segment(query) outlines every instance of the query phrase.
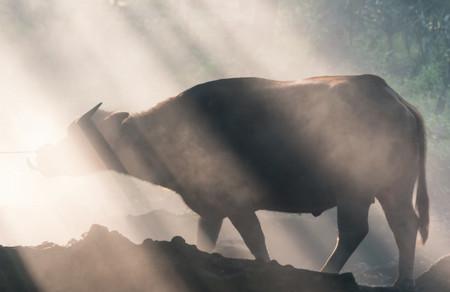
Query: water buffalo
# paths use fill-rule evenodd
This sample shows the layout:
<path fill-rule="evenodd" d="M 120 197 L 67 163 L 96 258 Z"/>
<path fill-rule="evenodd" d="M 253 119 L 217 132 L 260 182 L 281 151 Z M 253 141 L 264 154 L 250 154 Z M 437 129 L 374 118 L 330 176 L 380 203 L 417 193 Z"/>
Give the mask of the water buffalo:
<path fill-rule="evenodd" d="M 323 268 L 324 272 L 339 272 L 350 256 L 368 232 L 368 209 L 376 198 L 382 206 L 399 249 L 399 261 L 398 286 L 412 286 L 416 238 L 418 229 L 424 242 L 428 238 L 429 206 L 425 174 L 426 146 L 424 124 L 419 112 L 392 89 L 379 77 L 371 75 L 314 77 L 298 81 L 276 81 L 258 78 L 237 78 L 217 80 L 197 85 L 141 113 L 107 112 L 93 108 L 73 124 L 66 139 L 57 144 L 44 147 L 37 154 L 36 167 L 48 175 L 80 173 L 103 169 L 112 169 L 171 189 L 178 193 L 190 208 L 200 215 L 198 243 L 202 248 L 213 249 L 224 217 L 228 217 L 237 230 L 256 259 L 269 260 L 264 237 L 255 210 L 266 210 L 319 215 L 325 210 L 337 206 L 339 238 L 336 247 Z M 91 161 L 98 157 L 99 162 L 88 167 L 77 160 L 77 164 L 60 162 L 71 156 L 75 148 L 82 148 Z M 417 181 L 417 188 L 414 208 L 413 195 Z"/>

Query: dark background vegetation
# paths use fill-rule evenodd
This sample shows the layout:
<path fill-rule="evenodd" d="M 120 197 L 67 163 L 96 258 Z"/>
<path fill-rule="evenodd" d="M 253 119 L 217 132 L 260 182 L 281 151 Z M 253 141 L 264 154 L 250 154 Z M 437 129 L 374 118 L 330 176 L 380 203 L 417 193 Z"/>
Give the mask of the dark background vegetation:
<path fill-rule="evenodd" d="M 439 257 L 449 253 L 450 167 L 450 0 L 188 0 L 90 0 L 70 1 L 0 0 L 0 95 L 2 102 L 0 128 L 5 137 L 1 145 L 3 149 L 30 148 L 25 142 L 36 142 L 22 137 L 40 138 L 38 142 L 46 142 L 40 118 L 47 117 L 50 123 L 64 129 L 73 118 L 103 100 L 107 109 L 134 111 L 144 110 L 158 102 L 198 83 L 214 79 L 241 76 L 256 76 L 277 79 L 296 79 L 316 75 L 355 74 L 371 73 L 379 75 L 406 99 L 418 107 L 424 116 L 428 134 L 428 173 L 431 201 L 431 232 L 429 245 L 418 251 L 418 261 L 423 262 L 421 272 Z M 124 210 L 125 200 L 119 199 L 113 184 L 103 191 L 107 200 L 96 197 L 98 188 L 87 188 L 87 179 L 51 181 L 23 171 L 12 180 L 12 170 L 22 168 L 23 157 L 3 159 L 0 180 L 3 186 L 14 181 L 14 186 L 2 199 L 14 196 L 44 202 L 44 207 L 34 205 L 21 213 L 8 206 L 3 208 L 1 215 L 25 223 L 15 224 L 2 220 L 2 237 L 8 228 L 26 230 L 17 235 L 18 245 L 25 240 L 58 240 L 62 242 L 87 230 L 87 224 L 112 222 L 99 216 L 111 215 L 111 207 L 104 202 L 116 200 Z M 309 268 L 317 268 L 334 246 L 335 214 L 331 212 L 318 218 L 292 217 L 272 228 L 269 223 L 265 225 L 269 246 L 281 262 Z M 360 249 L 365 257 L 350 264 L 350 270 L 363 270 L 362 262 L 372 267 L 377 263 L 384 264 L 389 260 L 395 262 L 395 243 L 380 212 L 371 224 L 371 234 Z M 295 258 L 284 237 L 270 236 L 281 229 L 288 229 L 285 233 L 312 242 L 311 246 L 298 244 L 299 240 L 290 245 L 314 256 L 314 262 L 307 266 L 304 258 Z M 139 185 L 148 198 L 163 192 Z M 150 211 L 134 206 L 122 212 L 138 214 Z M 158 208 L 174 208 L 171 200 L 158 204 Z M 47 198 L 51 198 L 57 211 L 48 209 Z M 58 214 L 45 222 L 40 220 L 53 212 Z M 56 230 L 54 218 L 63 219 Z M 9 211 L 15 213 L 15 217 L 4 215 Z M 51 189 L 45 184 L 57 186 Z"/>
<path fill-rule="evenodd" d="M 371 73 L 380 75 L 405 97 L 419 107 L 425 116 L 430 130 L 432 150 L 438 148 L 441 155 L 449 156 L 445 142 L 439 141 L 450 137 L 450 127 L 448 106 L 450 79 L 450 2 L 446 0 L 286 0 L 256 1 L 234 0 L 226 1 L 212 0 L 168 1 L 154 0 L 98 0 L 94 1 L 79 1 L 78 5 L 87 10 L 107 7 L 118 18 L 125 21 L 145 46 L 158 54 L 159 59 L 170 71 L 172 79 L 183 89 L 199 82 L 223 77 L 255 75 L 277 79 L 296 78 L 319 74 L 346 74 Z M 69 21 L 55 9 L 57 1 L 1 0 L 0 5 L 1 32 L 8 36 L 10 40 L 35 51 L 28 55 L 38 64 L 43 65 L 38 71 L 45 71 L 48 78 L 57 72 L 64 75 L 57 78 L 69 78 L 72 73 L 64 71 L 64 56 L 57 45 L 51 48 L 54 43 L 46 42 L 46 37 L 58 42 L 58 35 L 53 35 L 52 26 L 59 26 L 64 30 Z M 66 13 L 73 14 L 69 6 Z M 66 33 L 71 34 L 68 26 Z"/>
<path fill-rule="evenodd" d="M 140 19 L 135 18 L 135 23 L 145 34 L 145 30 L 158 30 L 159 26 L 165 27 L 168 21 L 182 33 L 195 34 L 189 27 L 194 22 L 203 20 L 189 15 L 190 10 L 205 9 L 205 2 L 221 3 L 230 21 L 241 30 L 257 31 L 254 26 L 260 25 L 258 18 L 263 18 L 265 23 L 271 29 L 264 32 L 253 45 L 252 54 L 256 56 L 271 46 L 276 48 L 284 59 L 288 53 L 293 63 L 285 66 L 302 65 L 295 62 L 296 56 L 283 41 L 284 36 L 289 34 L 293 31 L 308 44 L 312 55 L 333 67 L 333 71 L 351 72 L 351 71 L 376 73 L 385 78 L 407 98 L 416 102 L 430 120 L 437 119 L 442 114 L 440 122 L 445 123 L 450 81 L 450 2 L 445 0 L 401 0 L 397 1 L 379 0 L 279 0 L 269 1 L 272 8 L 269 15 L 257 15 L 259 1 L 234 0 L 230 1 L 210 1 L 192 0 L 180 6 L 178 23 L 174 24 L 173 15 L 169 11 L 176 1 L 117 0 L 110 3 L 119 6 L 125 15 L 131 11 L 130 6 L 141 7 L 150 12 L 142 24 Z M 233 67 L 235 59 L 217 60 L 206 54 L 198 47 L 192 44 L 193 63 L 198 62 L 190 65 L 198 69 L 191 72 L 191 76 L 199 75 L 206 80 L 217 77 L 221 77 L 217 62 L 223 67 Z M 220 24 L 213 21 L 207 24 L 218 28 L 212 34 L 221 34 Z M 214 36 L 200 35 L 207 41 Z"/>

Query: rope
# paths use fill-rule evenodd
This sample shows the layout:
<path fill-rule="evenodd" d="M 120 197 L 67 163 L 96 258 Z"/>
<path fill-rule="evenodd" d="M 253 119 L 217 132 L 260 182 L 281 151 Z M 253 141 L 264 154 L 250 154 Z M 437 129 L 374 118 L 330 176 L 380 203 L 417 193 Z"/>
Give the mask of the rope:
<path fill-rule="evenodd" d="M 3 154 L 9 155 L 8 154 L 12 155 L 17 154 L 15 155 L 21 154 L 25 154 L 35 152 L 35 150 L 25 150 L 21 151 L 0 151 L 0 155 Z"/>

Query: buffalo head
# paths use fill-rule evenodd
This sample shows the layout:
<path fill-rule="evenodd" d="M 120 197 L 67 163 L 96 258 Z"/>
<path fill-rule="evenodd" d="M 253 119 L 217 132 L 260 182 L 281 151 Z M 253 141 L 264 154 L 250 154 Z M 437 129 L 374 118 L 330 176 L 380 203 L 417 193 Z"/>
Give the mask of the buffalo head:
<path fill-rule="evenodd" d="M 49 176 L 72 175 L 82 175 L 97 171 L 109 169 L 114 169 L 121 172 L 125 171 L 111 148 L 110 144 L 117 140 L 120 135 L 118 129 L 122 121 L 128 117 L 129 113 L 109 113 L 98 110 L 102 103 L 99 103 L 94 107 L 69 125 L 66 136 L 55 144 L 50 144 L 42 146 L 37 152 L 34 160 L 30 161 L 30 165 L 45 175 Z"/>

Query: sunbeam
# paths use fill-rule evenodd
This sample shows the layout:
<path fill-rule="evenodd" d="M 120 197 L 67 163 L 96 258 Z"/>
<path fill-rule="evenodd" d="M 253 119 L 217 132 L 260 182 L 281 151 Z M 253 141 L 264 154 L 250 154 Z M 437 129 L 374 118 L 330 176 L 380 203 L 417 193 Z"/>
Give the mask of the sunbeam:
<path fill-rule="evenodd" d="M 271 203 L 269 193 L 286 181 L 274 166 L 257 159 L 256 151 L 247 149 L 248 144 L 231 142 L 233 133 L 248 130 L 247 140 L 259 141 L 260 149 L 291 153 L 289 163 L 305 162 L 316 153 L 323 153 L 317 165 L 323 177 L 317 185 L 352 176 L 356 185 L 375 183 L 391 173 L 369 171 L 368 164 L 387 169 L 399 158 L 379 159 L 395 142 L 388 130 L 389 120 L 376 120 L 363 124 L 360 119 L 371 119 L 366 110 L 388 102 L 384 93 L 366 107 L 342 102 L 318 101 L 319 92 L 345 92 L 353 102 L 352 90 L 343 79 L 327 83 L 327 77 L 281 83 L 266 91 L 258 84 L 262 97 L 246 105 L 244 95 L 227 93 L 228 99 L 213 112 L 214 104 L 201 101 L 184 102 L 190 95 L 178 95 L 193 86 L 213 80 L 237 77 L 259 77 L 277 80 L 296 80 L 317 75 L 339 75 L 378 74 L 423 112 L 428 133 L 428 183 L 431 200 L 430 240 L 425 246 L 417 244 L 416 275 L 422 273 L 430 264 L 449 252 L 450 240 L 448 208 L 448 141 L 441 143 L 435 129 L 447 131 L 449 123 L 443 115 L 434 114 L 436 92 L 443 92 L 444 100 L 448 90 L 445 79 L 438 56 L 447 56 L 449 51 L 434 53 L 427 41 L 438 47 L 446 42 L 420 35 L 444 28 L 449 17 L 427 21 L 432 26 L 441 22 L 442 27 L 410 30 L 407 25 L 389 32 L 402 13 L 393 15 L 380 4 L 358 4 L 354 1 L 231 0 L 162 1 L 121 0 L 71 1 L 0 0 L 0 101 L 0 130 L 3 139 L 0 145 L 0 245 L 36 245 L 48 241 L 63 245 L 87 231 L 92 224 L 101 224 L 118 231 L 137 243 L 150 236 L 169 241 L 175 235 L 184 234 L 188 243 L 196 244 L 196 229 L 200 216 L 179 195 L 186 189 L 211 193 L 203 202 L 198 194 L 190 194 L 193 202 L 230 204 L 237 207 L 259 200 Z M 337 234 L 337 214 L 333 204 L 305 215 L 257 211 L 271 258 L 296 267 L 319 270 L 334 247 Z M 357 279 L 372 284 L 385 284 L 395 278 L 382 273 L 373 279 L 365 273 L 382 266 L 391 269 L 398 256 L 395 241 L 379 201 L 374 199 L 369 216 L 369 234 L 343 269 L 355 273 Z M 119 174 L 112 171 L 74 173 L 76 167 L 107 168 L 89 140 L 83 134 L 74 141 L 90 151 L 59 151 L 72 136 L 70 128 L 89 109 L 101 102 L 102 107 L 91 120 L 112 146 L 116 142 L 111 120 L 121 119 L 113 126 L 133 128 L 145 155 L 136 150 L 114 151 L 126 170 Z M 232 257 L 253 257 L 230 221 L 226 219 L 215 250 Z M 244 110 L 248 107 L 271 122 L 263 125 L 249 118 L 238 119 L 240 126 L 225 124 L 219 117 L 232 100 Z M 283 85 L 287 88 L 304 88 L 305 96 L 313 96 L 303 117 L 295 117 L 294 104 L 282 97 L 270 99 Z M 38 150 L 46 149 L 55 169 L 70 175 L 62 176 L 32 170 L 38 163 Z M 264 127 L 264 137 L 283 137 L 285 143 L 254 138 L 257 127 Z M 38 266 L 26 266 L 30 261 L 25 257 L 22 263 L 32 277 L 42 278 Z M 356 144 L 370 152 L 355 158 L 349 148 Z M 240 190 L 244 195 L 234 201 L 220 190 Z M 294 127 L 284 117 L 289 115 L 302 124 Z M 179 98 L 186 107 L 166 106 Z M 194 178 L 200 182 L 197 186 L 181 184 Z M 155 271 L 151 263 L 143 263 L 147 270 Z M 152 220 L 151 228 L 144 228 L 146 220 Z M 356 167 L 343 172 L 349 164 Z M 180 276 L 179 288 L 185 284 Z M 123 254 L 124 265 L 130 265 Z"/>

